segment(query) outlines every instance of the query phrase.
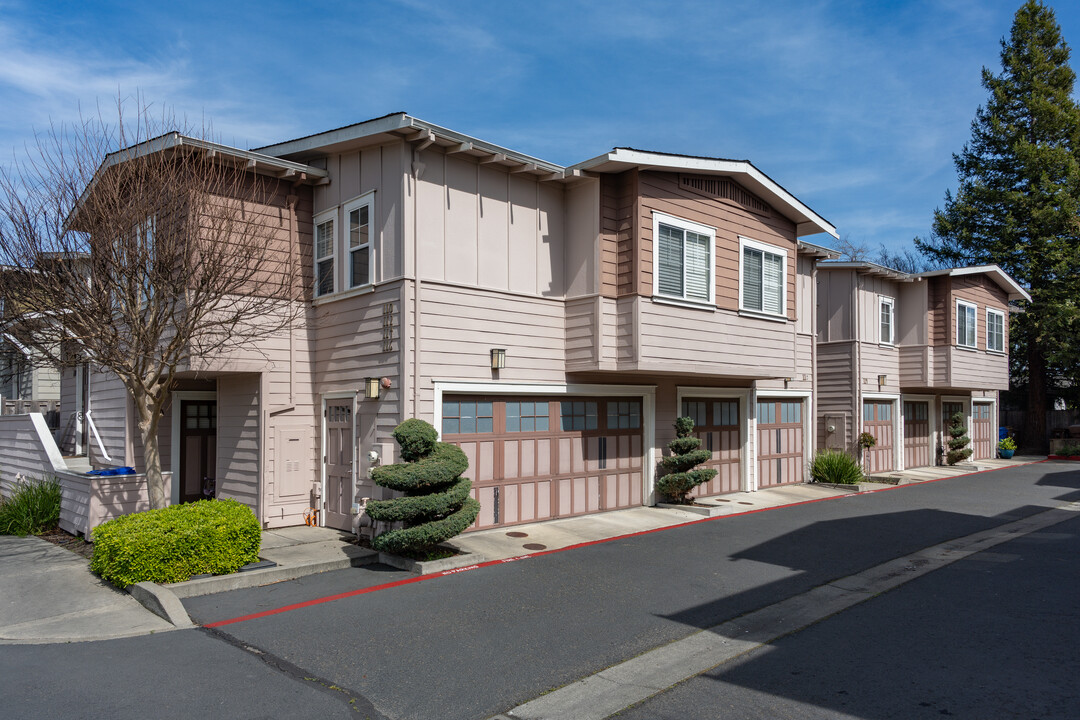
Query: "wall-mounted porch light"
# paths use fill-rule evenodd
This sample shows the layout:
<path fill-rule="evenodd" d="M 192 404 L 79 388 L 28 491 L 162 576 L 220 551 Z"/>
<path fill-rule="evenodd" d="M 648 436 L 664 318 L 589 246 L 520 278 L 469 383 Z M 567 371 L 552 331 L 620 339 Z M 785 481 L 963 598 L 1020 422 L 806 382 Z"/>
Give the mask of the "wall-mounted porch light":
<path fill-rule="evenodd" d="M 887 375 L 882 374 L 877 377 L 879 388 L 880 388 L 887 384 Z"/>
<path fill-rule="evenodd" d="M 490 351 L 491 370 L 497 370 L 505 368 L 506 358 L 506 350 L 502 348 L 492 348 Z"/>
<path fill-rule="evenodd" d="M 380 394 L 380 382 L 378 378 L 369 377 L 365 379 L 365 399 L 378 399 Z"/>

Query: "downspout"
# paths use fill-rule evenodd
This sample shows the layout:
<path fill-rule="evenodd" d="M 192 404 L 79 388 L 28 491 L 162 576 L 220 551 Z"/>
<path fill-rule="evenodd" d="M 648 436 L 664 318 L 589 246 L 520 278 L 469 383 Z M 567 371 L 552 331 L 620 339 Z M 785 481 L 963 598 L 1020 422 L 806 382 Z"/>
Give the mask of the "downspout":
<path fill-rule="evenodd" d="M 413 382 L 411 403 L 412 417 L 418 415 L 421 371 L 420 355 L 421 351 L 421 275 L 419 265 L 419 242 L 417 226 L 418 220 L 418 181 L 422 176 L 426 167 L 420 159 L 420 153 L 434 142 L 434 134 L 428 131 L 427 136 L 418 143 L 412 146 L 412 207 L 413 211 L 412 234 L 413 290 Z"/>
<path fill-rule="evenodd" d="M 289 303 L 296 302 L 296 259 L 297 241 L 296 204 L 298 200 L 297 195 L 288 195 L 286 200 L 289 211 Z M 295 319 L 291 316 L 292 310 L 290 308 L 289 335 L 289 405 L 295 408 L 295 398 L 294 396 L 296 367 L 295 348 Z"/>

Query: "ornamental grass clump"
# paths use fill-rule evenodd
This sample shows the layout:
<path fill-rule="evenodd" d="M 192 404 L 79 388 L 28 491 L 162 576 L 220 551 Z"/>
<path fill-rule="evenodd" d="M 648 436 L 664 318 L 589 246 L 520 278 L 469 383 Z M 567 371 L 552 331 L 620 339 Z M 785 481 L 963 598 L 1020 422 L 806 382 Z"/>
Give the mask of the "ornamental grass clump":
<path fill-rule="evenodd" d="M 480 509 L 480 502 L 470 496 L 471 481 L 460 476 L 468 467 L 468 461 L 462 449 L 450 444 L 437 442 L 437 431 L 430 424 L 418 419 L 409 419 L 400 424 L 393 433 L 404 462 L 375 468 L 371 477 L 377 485 L 405 493 L 403 497 L 369 502 L 365 511 L 373 520 L 386 523 L 402 523 L 403 527 L 384 532 L 373 538 L 372 547 L 378 551 L 404 555 L 423 555 L 439 544 L 459 534 L 475 521 Z"/>
<path fill-rule="evenodd" d="M 692 436 L 694 425 L 693 419 L 689 417 L 680 417 L 675 420 L 676 438 L 667 445 L 672 455 L 662 458 L 661 465 L 669 472 L 657 480 L 656 488 L 675 503 L 686 504 L 692 501 L 687 494 L 699 485 L 709 481 L 716 476 L 718 470 L 706 468 L 693 468 L 711 459 L 711 453 L 707 450 L 701 449 L 701 439 Z"/>
<path fill-rule="evenodd" d="M 0 535 L 14 535 L 22 537 L 31 534 L 37 534 L 51 530 L 58 525 L 61 505 L 61 486 L 55 478 L 41 479 L 25 479 L 18 477 L 11 498 L 0 498 Z"/>
<path fill-rule="evenodd" d="M 971 456 L 973 451 L 969 446 L 970 439 L 967 435 L 967 429 L 964 424 L 964 415 L 958 411 L 951 416 L 948 432 L 950 438 L 947 443 L 949 449 L 946 456 L 948 465 L 954 465 L 965 460 Z"/>
<path fill-rule="evenodd" d="M 812 481 L 816 483 L 845 484 L 858 484 L 864 480 L 863 471 L 858 462 L 851 454 L 838 450 L 826 449 L 817 453 L 810 463 L 809 470 Z"/>
<path fill-rule="evenodd" d="M 259 523 L 250 508 L 232 499 L 199 501 L 122 516 L 101 524 L 93 530 L 94 552 L 90 569 L 119 588 L 141 582 L 171 583 L 185 581 L 198 574 L 222 575 L 238 571 L 242 566 L 257 561 L 261 540 Z"/>

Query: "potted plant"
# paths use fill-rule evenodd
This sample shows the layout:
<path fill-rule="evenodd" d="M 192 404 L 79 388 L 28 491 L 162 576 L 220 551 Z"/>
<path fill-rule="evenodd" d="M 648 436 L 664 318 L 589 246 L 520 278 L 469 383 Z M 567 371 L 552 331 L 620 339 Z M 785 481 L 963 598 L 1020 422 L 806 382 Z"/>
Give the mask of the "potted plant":
<path fill-rule="evenodd" d="M 876 445 L 876 439 L 874 435 L 868 432 L 862 432 L 857 439 L 857 443 L 862 449 L 862 455 L 864 463 L 868 465 L 868 454 L 865 452 Z"/>
<path fill-rule="evenodd" d="M 1015 441 L 1010 437 L 1007 436 L 998 442 L 998 452 L 1000 457 L 1004 459 L 1008 459 L 1012 458 L 1017 448 Z"/>

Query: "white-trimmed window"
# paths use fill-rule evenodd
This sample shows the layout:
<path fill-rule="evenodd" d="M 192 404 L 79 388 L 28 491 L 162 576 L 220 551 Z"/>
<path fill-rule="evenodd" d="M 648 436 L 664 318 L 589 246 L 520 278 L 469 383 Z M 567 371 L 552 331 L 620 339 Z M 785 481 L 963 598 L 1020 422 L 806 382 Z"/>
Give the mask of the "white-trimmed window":
<path fill-rule="evenodd" d="M 740 257 L 740 308 L 744 310 L 778 316 L 785 316 L 786 274 L 786 251 L 781 248 L 740 237 L 741 252 Z"/>
<path fill-rule="evenodd" d="M 335 265 L 334 260 L 336 240 L 335 223 L 337 207 L 315 217 L 315 293 L 317 297 L 333 293 L 335 289 Z"/>
<path fill-rule="evenodd" d="M 894 318 L 894 298 L 881 296 L 879 299 L 879 342 L 882 344 L 892 345 L 895 341 Z"/>
<path fill-rule="evenodd" d="M 961 300 L 957 300 L 956 337 L 958 346 L 972 348 L 977 348 L 977 305 Z"/>
<path fill-rule="evenodd" d="M 659 213 L 653 213 L 656 266 L 654 276 L 654 294 L 663 297 L 705 304 L 714 304 L 714 271 L 713 250 L 715 243 L 715 229 L 695 223 Z"/>
<path fill-rule="evenodd" d="M 987 308 L 986 313 L 986 350 L 992 352 L 1004 352 L 1004 329 L 1005 317 L 1002 311 Z"/>
<path fill-rule="evenodd" d="M 344 205 L 346 241 L 346 255 L 348 266 L 348 288 L 354 288 L 370 285 L 372 281 L 371 272 L 371 221 L 374 216 L 373 207 L 374 193 L 368 193 Z"/>

